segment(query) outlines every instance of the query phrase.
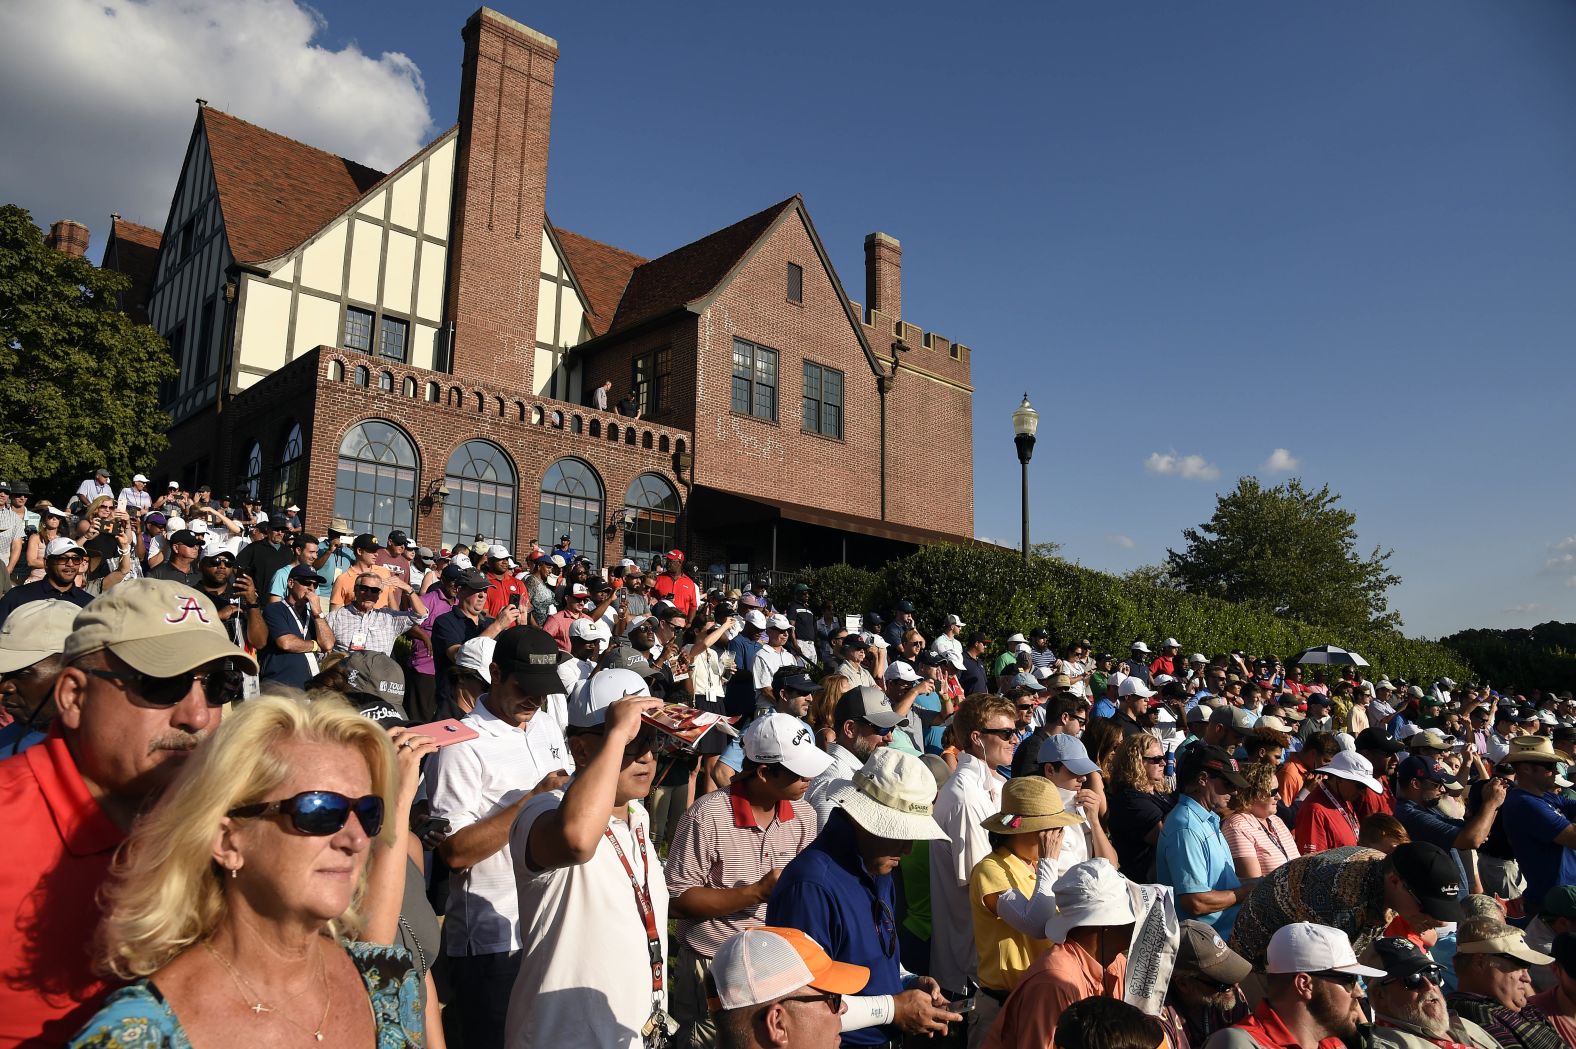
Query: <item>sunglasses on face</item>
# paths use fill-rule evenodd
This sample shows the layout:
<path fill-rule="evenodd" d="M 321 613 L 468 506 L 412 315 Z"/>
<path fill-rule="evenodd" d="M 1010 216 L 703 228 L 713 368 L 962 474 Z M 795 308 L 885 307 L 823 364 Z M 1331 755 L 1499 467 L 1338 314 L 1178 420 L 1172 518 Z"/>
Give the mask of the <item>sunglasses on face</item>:
<path fill-rule="evenodd" d="M 1198 972 L 1193 977 L 1194 981 L 1213 994 L 1220 994 L 1233 990 L 1235 985 L 1221 982 Z"/>
<path fill-rule="evenodd" d="M 1389 984 L 1399 984 L 1409 991 L 1420 991 L 1425 984 L 1442 985 L 1443 969 L 1437 966 L 1430 966 L 1422 970 L 1406 974 L 1405 976 L 1393 977 L 1382 982 Z"/>
<path fill-rule="evenodd" d="M 55 561 L 66 564 L 81 564 L 85 560 L 84 555 L 73 553 L 58 556 L 53 558 L 47 558 L 51 561 Z"/>
<path fill-rule="evenodd" d="M 1350 989 L 1357 985 L 1359 977 L 1355 974 L 1336 971 L 1326 971 L 1309 974 L 1315 978 L 1324 980 L 1338 984 L 1345 988 Z"/>
<path fill-rule="evenodd" d="M 1014 729 L 1008 728 L 989 729 L 983 728 L 978 730 L 984 735 L 993 736 L 1003 741 L 1011 741 L 1017 739 L 1017 733 Z"/>
<path fill-rule="evenodd" d="M 369 795 L 354 799 L 333 791 L 308 791 L 280 801 L 247 805 L 230 810 L 228 816 L 239 818 L 254 818 L 271 815 L 287 815 L 296 831 L 304 835 L 320 837 L 337 834 L 346 824 L 354 811 L 367 835 L 375 837 L 383 825 L 384 809 L 382 797 Z"/>
<path fill-rule="evenodd" d="M 841 1014 L 843 1006 L 843 995 L 839 993 L 827 993 L 823 994 L 788 997 L 780 1000 L 787 1002 L 818 1003 L 825 1003 L 829 1005 L 833 1014 Z"/>
<path fill-rule="evenodd" d="M 880 736 L 890 736 L 894 731 L 894 727 L 882 727 L 861 719 L 861 724 L 864 730 L 868 733 Z"/>
<path fill-rule="evenodd" d="M 1142 759 L 1147 764 L 1155 766 L 1163 766 L 1167 760 L 1163 754 L 1159 756 L 1147 756 Z"/>
<path fill-rule="evenodd" d="M 202 686 L 205 701 L 209 707 L 219 707 L 238 700 L 242 693 L 242 676 L 239 671 L 224 669 L 204 671 L 191 671 L 170 677 L 156 677 L 137 671 L 117 671 L 88 667 L 81 667 L 86 673 L 103 679 L 125 683 L 129 692 L 135 693 L 143 702 L 156 707 L 173 707 L 182 702 L 190 693 L 195 683 Z"/>

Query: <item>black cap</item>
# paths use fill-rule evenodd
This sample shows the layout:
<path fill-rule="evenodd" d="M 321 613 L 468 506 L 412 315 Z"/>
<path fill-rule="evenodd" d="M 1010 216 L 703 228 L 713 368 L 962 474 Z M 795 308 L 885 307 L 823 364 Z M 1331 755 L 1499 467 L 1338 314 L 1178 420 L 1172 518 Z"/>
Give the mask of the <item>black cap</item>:
<path fill-rule="evenodd" d="M 1432 843 L 1413 841 L 1396 847 L 1388 857 L 1392 868 L 1429 916 L 1441 922 L 1459 922 L 1464 918 L 1461 904 L 1462 890 L 1458 869 L 1448 853 Z"/>
<path fill-rule="evenodd" d="M 1384 731 L 1375 727 L 1370 727 L 1361 731 L 1355 739 L 1355 749 L 1360 752 L 1366 750 L 1382 751 L 1388 753 L 1398 753 L 1404 749 L 1401 743 L 1388 736 Z"/>
<path fill-rule="evenodd" d="M 440 574 L 440 582 L 455 582 L 462 578 L 468 570 L 457 564 L 451 562 L 445 566 Z"/>
<path fill-rule="evenodd" d="M 1437 759 L 1414 754 L 1399 764 L 1396 775 L 1398 780 L 1402 786 L 1419 779 L 1444 785 L 1452 785 L 1457 783 L 1456 777 Z"/>
<path fill-rule="evenodd" d="M 1308 705 L 1312 705 L 1316 704 L 1328 707 L 1332 705 L 1331 699 L 1326 695 L 1319 693 L 1310 693 L 1305 697 L 1305 701 Z"/>
<path fill-rule="evenodd" d="M 393 546 L 397 545 L 402 546 L 409 546 L 409 537 L 402 531 L 396 530 L 390 532 L 388 538 L 388 545 Z"/>
<path fill-rule="evenodd" d="M 362 650 L 350 654 L 342 664 L 347 676 L 347 693 L 353 697 L 365 697 L 379 700 L 395 708 L 400 717 L 404 719 L 405 679 L 401 665 L 391 657 L 372 650 Z"/>
<path fill-rule="evenodd" d="M 842 648 L 868 649 L 868 645 L 861 634 L 855 633 L 849 633 L 844 638 L 842 644 Z"/>
<path fill-rule="evenodd" d="M 493 661 L 503 676 L 512 678 L 516 685 L 531 695 L 544 696 L 563 692 L 563 685 L 556 668 L 565 655 L 551 635 L 538 628 L 523 625 L 510 628 L 498 635 L 493 657 Z"/>
<path fill-rule="evenodd" d="M 203 547 L 203 540 L 196 533 L 189 529 L 180 529 L 169 536 L 169 542 L 173 544 Z"/>
<path fill-rule="evenodd" d="M 1388 978 L 1403 978 L 1410 975 L 1440 968 L 1433 958 L 1421 950 L 1413 940 L 1405 937 L 1381 937 L 1373 942 L 1372 947 L 1379 967 L 1386 971 Z"/>
<path fill-rule="evenodd" d="M 1043 627 L 1034 627 L 1029 633 L 1028 637 L 1032 639 L 1044 637 L 1049 638 L 1049 632 L 1047 628 Z"/>
<path fill-rule="evenodd" d="M 24 481 L 17 481 L 12 483 L 10 491 L 15 495 L 32 496 L 31 487 Z"/>
<path fill-rule="evenodd" d="M 490 586 L 487 576 L 479 570 L 473 569 L 462 569 L 457 578 L 461 591 L 475 592 L 488 590 Z"/>
<path fill-rule="evenodd" d="M 382 545 L 379 542 L 376 536 L 370 533 L 362 533 L 357 535 L 353 541 L 353 549 L 358 551 L 366 550 L 375 552 L 382 549 Z"/>
<path fill-rule="evenodd" d="M 1190 784 L 1200 772 L 1208 772 L 1219 776 L 1239 789 L 1246 788 L 1247 782 L 1240 774 L 1238 762 L 1223 748 L 1211 745 L 1196 744 L 1185 752 L 1178 768 L 1178 784 Z"/>
<path fill-rule="evenodd" d="M 945 656 L 933 650 L 925 650 L 920 653 L 915 661 L 921 665 L 933 668 L 938 668 L 949 663 Z"/>
<path fill-rule="evenodd" d="M 312 567 L 305 565 L 297 565 L 291 569 L 288 575 L 288 579 L 302 583 L 317 586 L 323 585 L 326 581 L 324 577 L 316 573 Z"/>
<path fill-rule="evenodd" d="M 895 606 L 895 610 L 900 613 L 911 614 L 914 612 L 914 607 L 911 601 L 904 599 L 898 602 Z"/>
<path fill-rule="evenodd" d="M 806 694 L 815 692 L 818 686 L 800 667 L 792 666 L 779 669 L 774 676 L 773 683 L 773 689 L 780 691 L 785 689 Z"/>
<path fill-rule="evenodd" d="M 610 581 L 603 579 L 596 579 L 589 588 L 591 593 L 596 594 L 612 592 L 615 588 Z"/>

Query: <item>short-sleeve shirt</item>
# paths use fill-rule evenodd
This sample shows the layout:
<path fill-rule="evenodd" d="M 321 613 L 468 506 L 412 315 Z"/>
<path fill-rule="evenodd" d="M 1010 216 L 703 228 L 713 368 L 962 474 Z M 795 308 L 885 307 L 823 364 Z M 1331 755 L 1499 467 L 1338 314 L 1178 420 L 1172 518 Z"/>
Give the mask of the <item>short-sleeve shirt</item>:
<path fill-rule="evenodd" d="M 499 575 L 488 575 L 489 583 L 485 608 L 486 614 L 491 617 L 496 618 L 504 606 L 510 603 L 510 599 L 517 595 L 523 599 L 527 596 L 525 585 L 511 573 L 506 572 Z M 545 621 L 545 616 L 537 612 L 537 602 L 534 593 L 531 597 L 532 612 L 538 614 L 539 621 Z"/>
<path fill-rule="evenodd" d="M 694 887 L 739 888 L 757 883 L 773 869 L 782 869 L 813 840 L 818 829 L 815 810 L 805 801 L 780 801 L 770 822 L 763 828 L 756 823 L 755 815 L 743 793 L 741 780 L 733 781 L 740 787 L 709 792 L 686 811 L 679 824 L 664 867 L 670 894 L 674 898 Z M 766 907 L 764 899 L 757 907 L 718 918 L 701 920 L 681 919 L 677 930 L 684 944 L 701 957 L 710 958 L 732 934 L 764 924 Z"/>
<path fill-rule="evenodd" d="M 276 640 L 285 637 L 292 637 L 315 640 L 314 626 L 303 610 L 295 610 L 285 601 L 267 603 L 262 610 L 270 641 L 260 653 L 260 676 L 262 680 L 302 688 L 312 676 L 311 662 L 304 653 L 287 652 L 276 646 Z"/>
<path fill-rule="evenodd" d="M 1121 870 L 1134 881 L 1148 882 L 1154 879 L 1155 844 L 1144 839 L 1171 811 L 1172 805 L 1168 795 L 1140 791 L 1130 787 L 1123 787 L 1111 794 L 1110 817 L 1111 843 L 1117 853 Z"/>
<path fill-rule="evenodd" d="M 1542 900 L 1550 889 L 1557 885 L 1576 884 L 1576 851 L 1557 844 L 1554 840 L 1576 817 L 1576 803 L 1553 794 L 1535 795 L 1518 787 L 1510 791 L 1499 814 L 1516 858 L 1527 881 L 1526 900 Z"/>
<path fill-rule="evenodd" d="M 1171 886 L 1178 894 L 1237 889 L 1240 884 L 1228 846 L 1220 831 L 1220 819 L 1195 800 L 1183 795 L 1169 814 L 1156 845 L 1156 882 Z M 1196 919 L 1209 925 L 1224 939 L 1230 935 L 1240 905 L 1234 904 L 1223 910 L 1197 915 Z"/>
<path fill-rule="evenodd" d="M 617 851 L 604 834 L 587 863 L 534 872 L 526 862 L 528 839 L 537 820 L 560 806 L 564 791 L 558 790 L 533 798 L 524 805 L 512 828 L 507 853 L 514 857 L 522 956 L 506 1014 L 505 1047 L 585 1047 L 641 1049 L 640 1030 L 653 1011 L 648 941 L 629 876 L 617 853 L 620 849 L 635 877 L 649 891 L 662 952 L 666 955 L 669 894 L 662 865 L 650 835 L 648 814 L 639 802 L 630 802 L 626 821 L 609 818 L 608 828 L 618 843 Z"/>
<path fill-rule="evenodd" d="M 1014 928 L 986 907 L 984 897 L 1014 889 L 1025 898 L 1033 895 L 1036 877 L 1034 870 L 1004 847 L 995 850 L 976 865 L 970 877 L 969 894 L 978 962 L 978 981 L 983 987 L 1002 992 L 1010 992 L 1018 983 L 1036 957 L 1051 945 L 1048 940 L 1030 937 Z"/>
<path fill-rule="evenodd" d="M 574 764 L 557 724 L 539 713 L 520 729 L 499 719 L 486 707 L 485 696 L 461 722 L 479 733 L 478 738 L 441 749 L 432 760 L 427 782 L 431 815 L 448 821 L 450 836 L 514 804 L 554 770 L 574 771 Z M 447 955 L 457 956 L 503 953 L 521 949 L 520 913 L 516 890 L 516 864 L 507 846 L 463 871 L 452 871 L 444 932 Z"/>
<path fill-rule="evenodd" d="M 452 692 L 449 673 L 452 662 L 448 654 L 448 648 L 475 638 L 493 622 L 491 618 L 482 615 L 474 622 L 456 606 L 448 612 L 432 621 L 430 629 L 432 641 L 435 681 L 435 698 L 440 706 L 451 698 Z"/>
<path fill-rule="evenodd" d="M 424 606 L 428 609 L 428 614 L 421 624 L 430 634 L 437 619 L 452 609 L 454 605 L 440 586 L 434 585 L 421 595 Z M 413 635 L 410 662 L 411 669 L 419 674 L 430 675 L 436 673 L 435 661 L 432 649 L 428 641 L 418 636 Z"/>
<path fill-rule="evenodd" d="M 1327 849 L 1353 846 L 1357 844 L 1357 830 L 1351 822 L 1358 819 L 1354 809 L 1348 809 L 1330 796 L 1324 788 L 1315 787 L 1298 807 L 1293 836 L 1302 854 L 1310 855 Z M 1347 820 L 1346 811 L 1352 812 L 1352 820 Z"/>
<path fill-rule="evenodd" d="M 1121 1000 L 1125 992 L 1126 954 L 1119 954 L 1109 966 L 1102 967 L 1095 958 L 1074 942 L 1051 946 L 1035 959 L 1016 990 L 1008 999 L 983 1044 L 984 1049 L 1017 1049 L 1028 1046 L 1051 1046 L 1055 1044 L 1055 1030 L 1060 1017 L 1072 1004 L 1085 998 L 1103 996 Z"/>
<path fill-rule="evenodd" d="M 326 620 L 335 637 L 335 651 L 348 652 L 366 650 L 391 655 L 396 640 L 420 618 L 412 611 L 394 611 L 384 608 L 375 608 L 364 614 L 349 604 L 331 611 Z"/>
<path fill-rule="evenodd" d="M 0 763 L 0 797 L 4 797 L 7 857 L 0 867 L 0 993 L 0 1043 L 63 1045 L 94 1013 L 109 989 L 94 972 L 91 946 L 101 914 L 96 895 L 106 879 L 113 855 L 125 836 L 92 798 L 57 728 L 45 742 Z"/>
<path fill-rule="evenodd" d="M 380 565 L 374 565 L 370 568 L 352 564 L 337 576 L 331 588 L 330 606 L 341 606 L 349 604 L 354 600 L 355 587 L 361 576 L 370 574 L 386 579 L 391 575 L 388 569 Z M 398 592 L 386 586 L 381 592 L 374 608 L 387 608 L 391 606 L 393 595 Z"/>
<path fill-rule="evenodd" d="M 1236 812 L 1222 822 L 1222 831 L 1233 856 L 1252 855 L 1258 863 L 1261 876 L 1267 874 L 1301 854 L 1293 835 L 1278 816 L 1271 814 L 1265 821 L 1248 812 Z"/>

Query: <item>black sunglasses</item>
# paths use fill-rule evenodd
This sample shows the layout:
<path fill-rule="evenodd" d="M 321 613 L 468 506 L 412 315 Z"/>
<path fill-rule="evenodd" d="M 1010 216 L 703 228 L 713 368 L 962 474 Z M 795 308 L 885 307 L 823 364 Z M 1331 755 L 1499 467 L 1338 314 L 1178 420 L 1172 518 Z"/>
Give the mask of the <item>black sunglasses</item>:
<path fill-rule="evenodd" d="M 787 997 L 780 1000 L 787 1002 L 818 1003 L 828 1003 L 833 1014 L 841 1014 L 843 1006 L 843 995 L 839 993 L 823 993 L 825 994 Z"/>
<path fill-rule="evenodd" d="M 864 719 L 860 719 L 862 724 L 867 731 L 876 735 L 883 736 L 891 735 L 894 731 L 895 727 L 884 727 L 876 725 Z"/>
<path fill-rule="evenodd" d="M 1018 734 L 1017 731 L 1011 728 L 1006 728 L 990 729 L 982 728 L 978 730 L 983 734 L 994 736 L 1003 741 L 1011 741 L 1017 738 Z"/>
<path fill-rule="evenodd" d="M 333 791 L 306 791 L 286 799 L 270 803 L 263 802 L 237 807 L 227 813 L 234 818 L 255 818 L 267 815 L 288 815 L 295 830 L 304 835 L 321 837 L 336 834 L 346 825 L 353 810 L 367 835 L 375 837 L 383 826 L 384 808 L 382 798 L 376 795 L 368 795 L 353 799 Z"/>
<path fill-rule="evenodd" d="M 1222 982 L 1200 972 L 1193 974 L 1193 980 L 1214 994 L 1220 994 L 1234 989 L 1235 985 Z"/>
<path fill-rule="evenodd" d="M 1315 978 L 1327 980 L 1339 984 L 1344 987 L 1349 988 L 1355 987 L 1359 979 L 1358 975 L 1350 973 L 1337 971 L 1322 971 L 1309 974 Z"/>
<path fill-rule="evenodd" d="M 1381 982 L 1388 984 L 1398 983 L 1408 990 L 1413 991 L 1418 991 L 1427 983 L 1442 987 L 1443 969 L 1438 966 L 1429 966 L 1423 969 L 1402 976 L 1392 977 Z"/>
<path fill-rule="evenodd" d="M 1143 761 L 1147 764 L 1158 766 L 1163 766 L 1166 762 L 1165 755 L 1159 756 L 1144 756 Z"/>
<path fill-rule="evenodd" d="M 190 692 L 194 683 L 201 683 L 208 707 L 219 707 L 238 700 L 242 693 L 242 673 L 228 668 L 205 671 L 191 671 L 170 677 L 156 677 L 137 671 L 115 671 L 89 667 L 80 667 L 88 674 L 108 680 L 123 682 L 147 704 L 158 707 L 172 707 L 182 702 Z"/>

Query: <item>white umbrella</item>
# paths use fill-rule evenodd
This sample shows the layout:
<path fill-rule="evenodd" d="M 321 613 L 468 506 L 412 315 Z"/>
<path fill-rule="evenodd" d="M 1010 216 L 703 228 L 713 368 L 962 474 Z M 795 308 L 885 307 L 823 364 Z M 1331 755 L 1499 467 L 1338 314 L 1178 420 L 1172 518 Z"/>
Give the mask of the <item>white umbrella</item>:
<path fill-rule="evenodd" d="M 1307 649 L 1297 655 L 1293 660 L 1293 664 L 1328 665 L 1341 665 L 1366 667 L 1370 664 L 1359 654 L 1331 645 L 1324 645 Z"/>

